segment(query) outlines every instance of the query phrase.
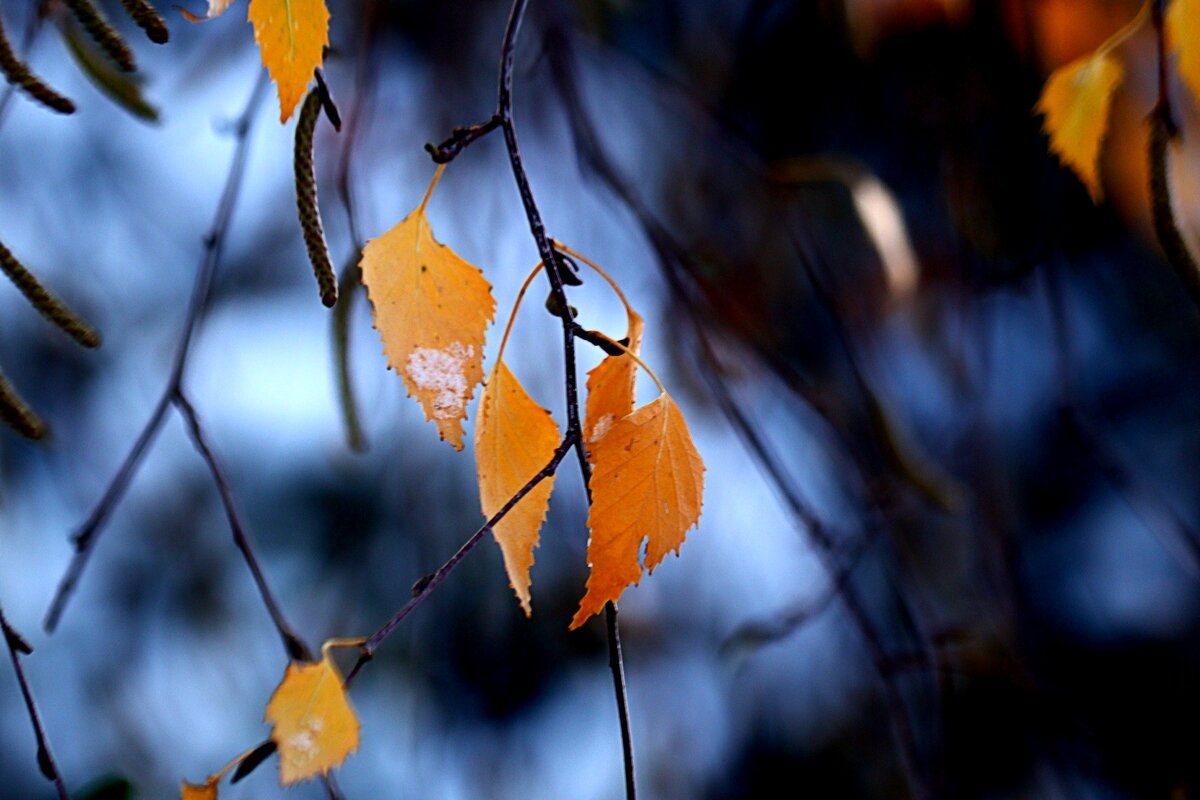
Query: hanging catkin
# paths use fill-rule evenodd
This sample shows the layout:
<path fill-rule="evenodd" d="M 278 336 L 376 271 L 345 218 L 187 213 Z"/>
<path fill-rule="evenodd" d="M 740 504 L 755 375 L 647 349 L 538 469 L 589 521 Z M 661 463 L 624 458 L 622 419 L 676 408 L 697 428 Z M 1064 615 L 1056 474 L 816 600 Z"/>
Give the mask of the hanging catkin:
<path fill-rule="evenodd" d="M 136 65 L 132 51 L 91 0 L 63 0 L 78 22 L 121 71 L 132 72 L 136 70 Z"/>
<path fill-rule="evenodd" d="M 16 392 L 4 374 L 0 372 L 0 419 L 15 430 L 30 439 L 42 439 L 46 432 L 46 426 L 28 406 Z"/>
<path fill-rule="evenodd" d="M 4 245 L 0 242 L 0 269 L 42 315 L 84 347 L 93 348 L 99 344 L 100 338 L 96 331 L 61 302 L 41 284 L 33 274 L 26 269 Z"/>
<path fill-rule="evenodd" d="M 0 18 L 0 70 L 9 82 L 19 87 L 29 95 L 49 108 L 64 114 L 72 114 L 75 110 L 74 103 L 69 99 L 57 93 L 33 73 L 16 55 L 6 35 L 2 18 Z"/>
<path fill-rule="evenodd" d="M 158 44 L 165 44 L 169 39 L 169 31 L 163 18 L 155 8 L 146 0 L 120 0 L 127 14 L 137 25 L 143 29 L 151 41 Z"/>
<path fill-rule="evenodd" d="M 337 283 L 324 235 L 317 197 L 314 156 L 314 130 L 321 108 L 321 101 L 317 91 L 312 91 L 306 96 L 297 124 L 295 139 L 294 166 L 298 216 L 301 225 L 308 254 L 317 281 L 322 303 L 331 308 L 337 301 Z"/>

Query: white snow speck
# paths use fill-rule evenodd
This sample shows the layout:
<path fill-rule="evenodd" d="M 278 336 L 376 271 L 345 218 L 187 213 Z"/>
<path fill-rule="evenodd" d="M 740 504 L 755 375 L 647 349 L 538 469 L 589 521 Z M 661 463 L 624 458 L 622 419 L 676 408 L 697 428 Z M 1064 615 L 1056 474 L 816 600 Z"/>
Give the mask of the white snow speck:
<path fill-rule="evenodd" d="M 454 342 L 444 349 L 426 348 L 415 348 L 407 360 L 406 373 L 418 389 L 435 393 L 432 412 L 433 417 L 439 419 L 451 419 L 463 416 L 468 387 L 465 375 L 465 362 L 474 356 L 474 346 Z"/>
<path fill-rule="evenodd" d="M 594 443 L 604 436 L 611 428 L 616 418 L 613 414 L 607 414 L 598 419 L 592 429 L 592 434 L 588 441 Z"/>

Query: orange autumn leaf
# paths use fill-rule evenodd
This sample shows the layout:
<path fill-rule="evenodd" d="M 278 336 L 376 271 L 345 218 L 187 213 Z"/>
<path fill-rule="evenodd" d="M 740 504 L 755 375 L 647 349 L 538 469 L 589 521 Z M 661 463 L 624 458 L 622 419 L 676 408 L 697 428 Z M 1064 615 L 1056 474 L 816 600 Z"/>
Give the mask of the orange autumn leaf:
<path fill-rule="evenodd" d="M 591 482 L 592 503 L 588 520 L 591 535 L 588 546 L 588 560 L 592 570 L 585 595 L 570 625 L 573 630 L 604 607 L 607 602 L 617 600 L 628 585 L 637 583 L 643 575 L 638 553 L 646 540 L 645 569 L 652 571 L 670 551 L 678 551 L 689 529 L 698 523 L 702 507 L 704 463 L 694 445 L 683 415 L 668 394 L 663 392 L 657 399 L 618 421 L 593 447 L 595 468 Z"/>
<path fill-rule="evenodd" d="M 1051 148 L 1065 165 L 1074 170 L 1088 190 L 1094 202 L 1099 202 L 1103 194 L 1099 177 L 1099 155 L 1108 124 L 1108 119 L 1113 93 L 1123 77 L 1123 69 L 1104 47 L 1094 54 L 1078 59 L 1054 71 L 1047 81 L 1036 107 L 1045 117 L 1044 126 L 1050 137 Z"/>
<path fill-rule="evenodd" d="M 615 422 L 631 413 L 634 407 L 637 364 L 630 355 L 623 353 L 619 355 L 608 355 L 588 373 L 586 410 L 583 429 L 590 460 L 594 461 L 594 444 L 609 431 Z M 629 351 L 636 355 L 640 353 L 640 347 L 644 332 L 643 319 L 631 308 L 627 307 L 628 325 L 626 337 Z"/>
<path fill-rule="evenodd" d="M 211 778 L 203 785 L 192 784 L 185 781 L 181 784 L 181 800 L 218 800 L 218 793 L 217 780 Z"/>
<path fill-rule="evenodd" d="M 329 13 L 324 0 L 250 0 L 248 18 L 253 25 L 263 64 L 276 84 L 280 102 L 281 122 L 286 122 L 305 93 L 316 69 L 322 65 L 324 47 L 328 45 Z"/>
<path fill-rule="evenodd" d="M 367 243 L 361 260 L 362 278 L 374 308 L 374 326 L 379 330 L 389 365 L 403 377 L 408 393 L 420 402 L 427 419 L 436 423 L 440 437 L 461 451 L 468 402 L 483 377 L 482 359 L 486 329 L 494 316 L 495 303 L 489 283 L 478 269 L 435 240 L 424 209 L 442 171 L 440 167 L 420 205 L 387 233 Z"/>
<path fill-rule="evenodd" d="M 1184 82 L 1188 87 L 1196 101 L 1200 104 L 1200 3 L 1195 0 L 1172 0 L 1167 10 L 1166 21 L 1167 33 L 1171 47 L 1178 55 L 1178 71 Z"/>
<path fill-rule="evenodd" d="M 481 504 L 484 516 L 490 518 L 550 461 L 560 441 L 559 430 L 549 412 L 535 402 L 502 360 L 498 361 L 481 395 L 479 418 L 475 433 L 475 451 Z M 553 474 L 534 487 L 492 530 L 501 550 L 509 580 L 527 616 L 531 615 L 530 574 L 541 525 L 544 520 L 554 479 Z"/>
<path fill-rule="evenodd" d="M 289 663 L 282 680 L 266 706 L 265 720 L 273 726 L 271 737 L 278 747 L 281 785 L 285 786 L 326 773 L 343 762 L 347 756 L 358 748 L 360 725 L 344 691 L 342 679 L 329 653 L 327 643 L 321 661 L 314 663 Z"/>

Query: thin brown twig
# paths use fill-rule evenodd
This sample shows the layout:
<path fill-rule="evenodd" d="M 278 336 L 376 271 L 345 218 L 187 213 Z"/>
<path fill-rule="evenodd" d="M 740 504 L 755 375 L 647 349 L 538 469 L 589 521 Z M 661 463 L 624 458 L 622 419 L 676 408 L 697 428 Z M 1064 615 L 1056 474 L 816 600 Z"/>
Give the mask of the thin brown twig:
<path fill-rule="evenodd" d="M 31 655 L 33 650 L 14 628 L 10 624 L 0 607 L 0 631 L 4 637 L 32 727 L 37 745 L 37 761 L 41 774 L 54 784 L 60 800 L 70 800 L 66 786 L 52 752 L 37 705 L 21 661 L 21 655 Z"/>
<path fill-rule="evenodd" d="M 312 654 L 309 648 L 290 626 L 270 588 L 251 542 L 235 506 L 230 485 L 207 441 L 195 409 L 181 388 L 177 388 L 170 400 L 183 417 L 191 440 L 207 466 L 220 497 L 234 541 L 250 570 L 263 602 L 280 636 L 289 659 L 296 661 L 312 661 Z"/>

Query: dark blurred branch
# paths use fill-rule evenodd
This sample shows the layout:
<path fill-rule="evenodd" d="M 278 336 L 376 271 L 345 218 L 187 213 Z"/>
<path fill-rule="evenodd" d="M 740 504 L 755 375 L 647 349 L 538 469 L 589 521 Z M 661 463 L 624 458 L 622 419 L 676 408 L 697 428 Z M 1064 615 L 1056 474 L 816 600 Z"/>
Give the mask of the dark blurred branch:
<path fill-rule="evenodd" d="M 249 99 L 234 127 L 235 149 L 210 231 L 204 241 L 204 250 L 196 275 L 167 383 L 135 443 L 89 516 L 71 537 L 75 552 L 54 596 L 43 624 L 50 633 L 56 628 L 66 604 L 73 593 L 110 515 L 124 495 L 148 448 L 156 439 L 173 398 L 180 388 L 196 327 L 208 304 L 213 278 L 221 257 L 225 238 L 245 175 L 251 127 L 267 87 L 266 72 L 260 74 Z"/>
<path fill-rule="evenodd" d="M 338 393 L 348 447 L 357 452 L 366 451 L 367 444 L 360 420 L 350 367 L 349 349 L 350 339 L 350 324 L 354 302 L 362 286 L 359 259 L 364 245 L 352 184 L 352 161 L 363 125 L 364 117 L 369 117 L 374 96 L 374 41 L 378 23 L 379 0 L 369 0 L 364 11 L 362 40 L 358 49 L 353 81 L 354 89 L 337 162 L 335 184 L 347 219 L 352 249 L 342 272 L 338 291 L 341 302 L 335 307 L 332 326 Z"/>
<path fill-rule="evenodd" d="M 410 614 L 435 590 L 493 528 L 516 506 L 518 502 L 543 481 L 554 475 L 563 458 L 576 444 L 576 439 L 569 433 L 558 446 L 549 462 L 520 489 L 489 519 L 467 539 L 451 558 L 435 571 L 423 577 L 414 584 L 411 599 L 400 609 L 362 645 L 361 654 L 345 680 L 346 688 L 350 686 L 363 666 L 372 659 L 376 650 L 406 617 Z"/>
<path fill-rule="evenodd" d="M 51 750 L 36 703 L 21 662 L 21 656 L 32 654 L 33 650 L 18 632 L 11 627 L 5 616 L 2 608 L 0 608 L 0 628 L 6 643 L 37 743 L 37 761 L 41 774 L 54 784 L 60 800 L 70 800 L 65 784 Z"/>
<path fill-rule="evenodd" d="M 1150 129 L 1148 150 L 1151 208 L 1155 233 L 1169 265 L 1186 289 L 1193 303 L 1200 309 L 1200 270 L 1179 229 L 1173 206 L 1170 184 L 1168 148 L 1178 135 L 1178 129 L 1172 111 L 1170 100 L 1167 46 L 1164 27 L 1164 0 L 1153 0 L 1153 17 L 1157 48 L 1158 94 L 1157 102 L 1148 119 Z"/>

